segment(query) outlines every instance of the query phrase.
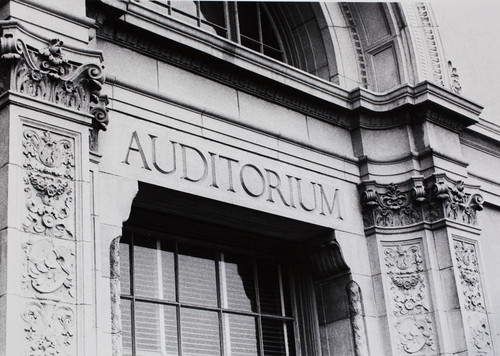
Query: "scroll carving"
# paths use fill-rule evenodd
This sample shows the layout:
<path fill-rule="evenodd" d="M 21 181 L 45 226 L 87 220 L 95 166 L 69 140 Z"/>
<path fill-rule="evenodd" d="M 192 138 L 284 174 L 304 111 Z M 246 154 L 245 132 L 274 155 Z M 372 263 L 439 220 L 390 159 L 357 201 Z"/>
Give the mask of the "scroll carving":
<path fill-rule="evenodd" d="M 366 228 L 373 227 L 394 228 L 407 226 L 423 222 L 434 222 L 444 219 L 454 221 L 468 225 L 477 225 L 477 212 L 483 209 L 483 199 L 480 194 L 474 193 L 478 190 L 477 186 L 466 185 L 463 181 L 452 181 L 442 174 L 438 174 L 425 179 L 416 176 L 410 180 L 399 185 L 393 183 L 386 185 L 378 184 L 372 181 L 364 182 L 360 185 L 363 219 Z"/>
<path fill-rule="evenodd" d="M 107 111 L 106 106 L 108 101 L 106 96 L 100 94 L 104 78 L 103 65 L 95 63 L 89 63 L 79 64 L 67 59 L 63 50 L 63 42 L 58 39 L 53 39 L 48 42 L 46 47 L 38 50 L 28 46 L 20 39 L 15 39 L 10 35 L 1 38 L 0 49 L 1 58 L 11 63 L 10 80 L 10 89 L 34 98 L 92 115 L 94 119 L 92 124 L 96 130 L 106 130 L 108 123 Z"/>
<path fill-rule="evenodd" d="M 440 176 L 432 186 L 430 193 L 433 204 L 430 205 L 428 210 L 429 214 L 427 218 L 431 221 L 436 220 L 440 218 L 444 218 L 471 225 L 477 225 L 477 211 L 483 210 L 483 199 L 481 195 L 468 193 L 465 190 L 466 187 L 463 181 L 450 182 Z"/>
<path fill-rule="evenodd" d="M 453 245 L 457 269 L 461 287 L 461 292 L 463 296 L 463 303 L 464 313 L 466 317 L 470 335 L 469 346 L 482 354 L 488 354 L 492 353 L 490 330 L 485 306 L 480 274 L 476 245 L 471 242 L 455 239 Z"/>
<path fill-rule="evenodd" d="M 398 347 L 406 354 L 411 354 L 428 350 L 436 351 L 435 335 L 432 318 L 429 312 L 429 298 L 426 294 L 426 282 L 421 247 L 421 243 L 416 242 L 412 243 L 400 243 L 384 246 L 384 258 L 391 294 L 392 313 L 395 319 L 394 327 L 399 335 Z"/>
<path fill-rule="evenodd" d="M 29 170 L 25 180 L 27 199 L 27 205 L 28 214 L 22 228 L 27 232 L 55 237 L 72 238 L 73 234 L 69 227 L 70 215 L 72 209 L 73 201 L 74 157 L 73 144 L 71 140 L 59 137 L 48 131 L 41 132 L 33 129 L 25 129 L 23 143 L 25 159 L 24 167 Z"/>
<path fill-rule="evenodd" d="M 25 337 L 28 343 L 24 355 L 29 356 L 73 354 L 72 350 L 74 335 L 74 317 L 75 317 L 73 309 L 69 306 L 32 301 L 26 304 L 22 311 L 22 318 L 25 322 L 24 329 Z"/>
<path fill-rule="evenodd" d="M 50 238 L 34 241 L 29 241 L 22 246 L 26 256 L 25 264 L 24 283 L 26 287 L 31 287 L 35 292 L 47 295 L 50 294 L 52 298 L 59 296 L 63 297 L 67 296 L 74 298 L 75 296 L 73 283 L 74 277 L 74 252 L 68 248 L 61 246 L 56 246 Z"/>
<path fill-rule="evenodd" d="M 410 190 L 403 190 L 396 184 L 392 183 L 380 189 L 374 182 L 366 182 L 363 190 L 361 194 L 361 198 L 363 206 L 363 213 L 364 223 L 366 227 L 374 226 L 387 227 L 395 227 L 411 225 L 422 221 L 421 203 L 425 200 L 425 191 L 421 180 L 414 179 L 413 186 Z"/>
<path fill-rule="evenodd" d="M 353 334 L 354 342 L 354 352 L 356 356 L 363 356 L 368 355 L 368 350 L 366 338 L 366 331 L 363 319 L 363 309 L 361 295 L 361 291 L 359 285 L 355 281 L 351 281 L 347 284 L 346 289 L 348 298 L 350 319 Z"/>

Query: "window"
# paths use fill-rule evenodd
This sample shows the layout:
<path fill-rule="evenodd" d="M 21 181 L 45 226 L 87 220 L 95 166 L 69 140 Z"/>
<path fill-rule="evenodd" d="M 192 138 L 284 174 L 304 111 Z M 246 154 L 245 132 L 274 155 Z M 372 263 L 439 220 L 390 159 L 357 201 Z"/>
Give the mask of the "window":
<path fill-rule="evenodd" d="M 168 15 L 179 20 L 238 43 L 246 47 L 281 61 L 286 61 L 284 54 L 282 45 L 275 25 L 266 5 L 258 2 L 232 2 L 210 1 L 157 1 L 157 3 L 165 7 Z"/>
<path fill-rule="evenodd" d="M 198 243 L 171 236 L 155 236 L 137 231 L 128 231 L 120 241 L 122 340 L 122 355 L 243 356 L 296 356 L 295 342 L 296 328 L 290 270 L 284 262 L 271 257 L 231 248 Z"/>

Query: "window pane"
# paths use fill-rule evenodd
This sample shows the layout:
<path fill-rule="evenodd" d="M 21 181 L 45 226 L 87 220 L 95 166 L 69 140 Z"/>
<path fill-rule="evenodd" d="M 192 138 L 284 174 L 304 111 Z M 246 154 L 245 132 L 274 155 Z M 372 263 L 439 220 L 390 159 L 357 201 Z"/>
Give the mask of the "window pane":
<path fill-rule="evenodd" d="M 259 297 L 260 301 L 261 313 L 265 314 L 282 315 L 281 308 L 280 283 L 279 274 L 279 267 L 277 263 L 270 261 L 259 260 L 257 265 L 258 273 Z"/>
<path fill-rule="evenodd" d="M 131 321 L 131 301 L 122 299 L 120 301 L 121 312 L 122 332 L 122 355 L 127 356 L 132 355 L 132 344 Z"/>
<path fill-rule="evenodd" d="M 160 297 L 165 300 L 176 301 L 176 295 L 175 272 L 175 242 L 165 240 L 161 242 L 161 263 L 162 283 L 162 287 L 161 289 L 163 294 Z"/>
<path fill-rule="evenodd" d="M 225 283 L 223 283 L 224 295 L 224 307 L 240 310 L 257 312 L 256 304 L 253 265 L 251 259 L 246 256 L 231 254 L 223 254 L 224 262 L 221 262 L 221 274 Z"/>
<path fill-rule="evenodd" d="M 196 5 L 194 1 L 171 1 L 173 12 L 172 10 L 172 15 L 178 18 L 182 21 L 189 24 L 197 26 L 197 10 Z"/>
<path fill-rule="evenodd" d="M 226 37 L 224 10 L 223 2 L 215 1 L 201 1 L 200 4 L 201 19 L 211 23 L 214 26 L 210 26 L 202 21 L 202 28 L 214 31 L 220 36 Z"/>
<path fill-rule="evenodd" d="M 131 288 L 130 281 L 130 248 L 129 241 L 125 238 L 120 239 L 120 249 L 119 253 L 120 259 L 120 282 L 121 294 L 130 295 L 131 293 L 130 286 Z"/>
<path fill-rule="evenodd" d="M 164 330 L 164 346 L 165 352 L 161 355 L 172 356 L 178 356 L 178 345 L 177 322 L 177 308 L 174 306 L 168 306 L 164 305 L 163 308 L 164 314 L 163 312 L 164 318 L 162 327 Z"/>
<path fill-rule="evenodd" d="M 240 33 L 245 36 L 255 40 L 259 41 L 259 30 L 258 26 L 257 3 L 253 2 L 237 2 L 238 12 L 238 17 L 240 28 Z"/>
<path fill-rule="evenodd" d="M 159 304 L 135 302 L 135 328 L 136 350 L 136 355 L 154 355 L 158 354 L 161 355 L 160 332 L 160 325 L 159 321 L 161 314 L 160 304 Z"/>
<path fill-rule="evenodd" d="M 138 236 L 134 240 L 134 291 L 136 296 L 141 296 L 155 298 L 159 298 L 158 288 L 159 284 L 158 275 L 158 252 L 156 249 L 156 240 L 152 239 L 141 238 Z"/>
<path fill-rule="evenodd" d="M 215 251 L 196 247 L 179 245 L 179 276 L 180 302 L 194 304 L 202 306 L 217 306 L 217 293 L 216 274 Z"/>
<path fill-rule="evenodd" d="M 183 356 L 220 356 L 219 318 L 217 312 L 183 308 L 181 311 L 181 328 L 182 350 Z"/>
<path fill-rule="evenodd" d="M 256 317 L 228 314 L 224 314 L 225 322 L 225 333 L 227 340 L 225 345 L 227 354 L 234 356 L 258 356 L 258 346 Z"/>
<path fill-rule="evenodd" d="M 283 321 L 271 319 L 262 318 L 262 332 L 263 338 L 264 352 L 265 356 L 286 356 L 286 349 L 285 326 Z"/>

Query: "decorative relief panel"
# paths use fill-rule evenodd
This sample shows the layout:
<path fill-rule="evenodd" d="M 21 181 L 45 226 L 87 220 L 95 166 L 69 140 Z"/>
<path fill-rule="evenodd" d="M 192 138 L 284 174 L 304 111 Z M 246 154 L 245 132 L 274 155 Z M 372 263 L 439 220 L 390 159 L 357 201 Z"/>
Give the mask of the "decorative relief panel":
<path fill-rule="evenodd" d="M 75 255 L 73 249 L 60 245 L 56 245 L 52 239 L 47 238 L 33 241 L 31 240 L 22 246 L 25 255 L 23 280 L 25 289 L 32 291 L 35 295 L 42 294 L 53 299 L 58 299 L 67 298 L 73 299 L 75 295 L 73 282 L 74 280 L 74 271 Z"/>
<path fill-rule="evenodd" d="M 72 140 L 50 132 L 37 129 L 25 128 L 23 135 L 23 152 L 25 159 L 24 166 L 28 171 L 25 181 L 27 197 L 27 208 L 28 212 L 23 227 L 26 232 L 50 236 L 66 238 L 73 238 L 74 217 L 72 215 L 74 196 L 73 181 L 75 177 L 74 149 Z"/>
<path fill-rule="evenodd" d="M 421 242 L 416 242 L 397 243 L 385 244 L 383 248 L 384 259 L 390 294 L 390 303 L 394 322 L 393 326 L 399 337 L 398 348 L 402 354 L 412 354 L 436 351 L 436 337 L 433 325 L 434 323 L 430 313 L 430 303 L 427 288 Z"/>
<path fill-rule="evenodd" d="M 483 200 L 482 196 L 476 193 L 478 186 L 467 185 L 462 181 L 452 181 L 443 174 L 437 174 L 425 180 L 421 177 L 415 177 L 410 180 L 399 185 L 392 183 L 388 185 L 377 184 L 373 181 L 364 182 L 360 185 L 361 197 L 363 208 L 363 217 L 365 228 L 374 227 L 390 228 L 407 226 L 422 222 L 434 222 L 444 219 L 454 221 L 468 225 L 477 225 L 477 211 L 482 210 Z"/>
<path fill-rule="evenodd" d="M 463 302 L 461 303 L 464 310 L 464 316 L 469 329 L 469 338 L 468 342 L 470 349 L 474 350 L 482 354 L 488 354 L 492 353 L 490 331 L 486 311 L 482 287 L 477 253 L 475 244 L 464 240 L 454 239 L 453 244 L 455 259 Z"/>
<path fill-rule="evenodd" d="M 63 42 L 57 39 L 49 40 L 45 48 L 39 49 L 33 48 L 27 45 L 20 39 L 15 39 L 12 35 L 8 34 L 0 39 L 0 52 L 2 61 L 11 65 L 9 74 L 10 82 L 8 87 L 20 93 L 64 107 L 90 114 L 94 117 L 94 128 L 97 130 L 101 129 L 106 130 L 108 119 L 106 106 L 108 102 L 107 97 L 99 93 L 104 82 L 103 65 L 96 63 L 88 63 L 82 64 L 69 60 L 63 52 Z"/>
<path fill-rule="evenodd" d="M 24 333 L 27 344 L 24 355 L 29 356 L 74 355 L 75 314 L 72 307 L 59 304 L 52 304 L 36 301 L 26 303 L 22 311 L 22 318 L 24 321 Z"/>

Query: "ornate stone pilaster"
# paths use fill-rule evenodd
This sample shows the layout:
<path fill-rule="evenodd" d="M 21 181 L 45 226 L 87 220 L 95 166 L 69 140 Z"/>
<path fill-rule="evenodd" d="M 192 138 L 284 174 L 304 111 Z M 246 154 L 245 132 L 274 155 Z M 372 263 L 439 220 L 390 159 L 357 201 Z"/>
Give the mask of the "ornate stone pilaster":
<path fill-rule="evenodd" d="M 459 238 L 454 238 L 453 243 L 455 270 L 459 283 L 458 288 L 460 296 L 459 298 L 463 313 L 464 322 L 469 330 L 466 330 L 468 349 L 472 352 L 483 355 L 488 355 L 493 354 L 491 336 L 481 280 L 476 243 Z"/>
<path fill-rule="evenodd" d="M 432 223 L 442 220 L 452 221 L 471 226 L 477 225 L 477 211 L 482 210 L 483 200 L 482 196 L 477 193 L 479 187 L 466 184 L 462 181 L 455 181 L 448 178 L 443 174 L 436 174 L 424 180 L 421 176 L 399 184 L 392 183 L 385 185 L 371 181 L 361 183 L 360 189 L 363 217 L 365 228 L 377 227 L 388 228 L 398 228 L 413 225 L 421 222 Z"/>
<path fill-rule="evenodd" d="M 6 33 L 0 40 L 0 73 L 2 77 L 0 81 L 0 93 L 10 90 L 27 96 L 86 114 L 91 115 L 93 119 L 92 123 L 93 135 L 91 143 L 96 143 L 96 137 L 98 130 L 106 130 L 109 121 L 106 107 L 108 103 L 107 96 L 100 93 L 105 78 L 102 64 L 93 62 L 83 63 L 73 60 L 65 53 L 62 40 L 56 39 L 50 39 L 43 48 L 35 48 L 27 44 L 21 38 L 15 38 L 12 34 Z"/>
<path fill-rule="evenodd" d="M 120 238 L 115 238 L 112 242 L 110 248 L 110 285 L 111 307 L 112 348 L 113 352 L 113 356 L 121 356 L 122 334 L 121 312 L 120 303 L 120 296 L 121 292 L 120 277 Z"/>
<path fill-rule="evenodd" d="M 398 336 L 397 345 L 398 354 L 405 355 L 411 354 L 434 353 L 437 349 L 438 344 L 436 339 L 435 322 L 431 311 L 430 300 L 423 256 L 422 245 L 421 241 L 410 241 L 406 242 L 383 243 L 383 251 L 386 283 L 389 285 L 390 325 Z"/>
<path fill-rule="evenodd" d="M 25 242 L 21 245 L 23 253 L 22 296 L 32 300 L 25 303 L 20 315 L 24 321 L 25 355 L 75 354 L 76 350 L 75 330 L 77 298 L 76 287 L 76 257 L 77 245 L 76 239 L 75 194 L 77 179 L 75 160 L 75 138 L 60 131 L 37 128 L 33 123 L 24 123 L 20 145 L 22 147 L 25 191 L 25 208 L 22 229 L 26 234 Z"/>

